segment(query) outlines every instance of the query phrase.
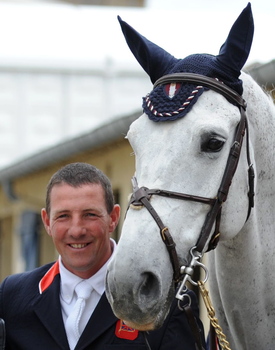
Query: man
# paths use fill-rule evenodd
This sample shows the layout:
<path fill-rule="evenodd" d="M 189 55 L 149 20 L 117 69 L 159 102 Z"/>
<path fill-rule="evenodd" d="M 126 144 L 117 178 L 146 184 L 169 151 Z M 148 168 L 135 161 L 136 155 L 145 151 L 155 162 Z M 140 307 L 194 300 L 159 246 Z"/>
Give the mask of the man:
<path fill-rule="evenodd" d="M 196 350 L 194 338 L 184 313 L 174 305 L 163 327 L 159 330 L 150 333 L 147 337 L 142 333 L 128 327 L 115 317 L 109 305 L 104 292 L 104 286 L 107 264 L 117 244 L 109 237 L 117 225 L 120 214 L 120 208 L 114 201 L 110 180 L 99 170 L 93 166 L 85 163 L 72 163 L 62 168 L 53 175 L 47 187 L 46 207 L 41 210 L 42 221 L 59 254 L 59 258 L 56 262 L 38 268 L 33 271 L 10 276 L 3 281 L 0 287 L 0 317 L 6 322 L 6 350 L 89 350 L 127 349 L 138 350 L 177 349 Z M 192 303 L 198 324 L 202 330 L 195 299 Z"/>

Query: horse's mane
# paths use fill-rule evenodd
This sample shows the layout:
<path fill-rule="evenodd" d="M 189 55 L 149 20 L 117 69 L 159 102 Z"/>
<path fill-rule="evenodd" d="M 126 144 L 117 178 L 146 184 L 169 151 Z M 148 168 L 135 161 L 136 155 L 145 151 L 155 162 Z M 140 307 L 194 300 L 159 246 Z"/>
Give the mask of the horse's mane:
<path fill-rule="evenodd" d="M 275 132 L 275 107 L 271 92 L 264 87 L 259 85 L 249 74 L 242 72 L 241 77 L 243 84 L 244 89 L 243 96 L 247 103 L 247 111 L 248 119 L 250 124 L 254 125 L 254 129 L 259 131 L 259 133 L 266 133 L 266 128 L 273 128 Z"/>
<path fill-rule="evenodd" d="M 266 104 L 266 102 L 269 106 L 271 114 L 273 114 L 275 110 L 274 107 L 275 109 L 274 101 L 272 95 L 272 91 L 267 89 L 266 86 L 261 86 L 254 80 L 252 76 L 247 73 L 243 72 L 241 74 L 241 78 L 243 82 L 244 88 L 244 97 L 246 100 L 250 100 L 250 98 L 253 98 L 253 102 L 255 100 L 262 103 Z M 265 98 L 263 97 L 265 94 Z"/>

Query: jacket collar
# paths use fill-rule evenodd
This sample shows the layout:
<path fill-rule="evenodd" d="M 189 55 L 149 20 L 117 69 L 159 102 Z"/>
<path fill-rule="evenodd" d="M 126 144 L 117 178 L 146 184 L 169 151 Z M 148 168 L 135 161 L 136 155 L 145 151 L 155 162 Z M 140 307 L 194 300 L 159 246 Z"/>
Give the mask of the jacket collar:
<path fill-rule="evenodd" d="M 64 326 L 61 310 L 60 297 L 60 276 L 58 272 L 58 265 L 56 262 L 48 271 L 41 280 L 39 284 L 39 292 L 33 302 L 33 307 L 34 311 L 41 322 L 58 345 L 61 348 L 65 350 L 69 350 L 69 347 Z"/>
<path fill-rule="evenodd" d="M 56 261 L 46 273 L 42 278 L 39 283 L 39 293 L 42 294 L 53 282 L 56 276 L 59 275 L 60 270 L 59 269 L 59 261 Z"/>
<path fill-rule="evenodd" d="M 59 346 L 61 348 L 65 350 L 69 350 L 69 347 L 67 339 L 61 311 L 60 296 L 60 281 L 59 264 L 57 260 L 51 267 L 42 278 L 39 283 L 39 293 L 33 303 L 34 310 L 38 317 Z M 76 347 L 76 350 L 84 350 L 106 331 L 108 329 L 114 325 L 118 320 L 113 313 L 109 303 L 104 293 L 86 326 L 82 334 Z"/>

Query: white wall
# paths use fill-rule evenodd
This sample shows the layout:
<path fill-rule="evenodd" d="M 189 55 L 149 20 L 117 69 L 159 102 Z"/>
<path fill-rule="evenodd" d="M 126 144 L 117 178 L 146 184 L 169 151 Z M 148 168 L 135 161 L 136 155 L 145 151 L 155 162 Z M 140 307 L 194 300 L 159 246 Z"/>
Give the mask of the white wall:
<path fill-rule="evenodd" d="M 11 66 L 0 64 L 0 168 L 4 167 L 27 155 L 48 147 L 63 140 L 86 132 L 116 117 L 131 113 L 141 109 L 142 99 L 151 88 L 149 79 L 142 70 L 130 66 L 116 67 L 109 59 L 100 64 L 91 65 L 87 68 L 83 67 L 54 67 L 39 66 Z"/>

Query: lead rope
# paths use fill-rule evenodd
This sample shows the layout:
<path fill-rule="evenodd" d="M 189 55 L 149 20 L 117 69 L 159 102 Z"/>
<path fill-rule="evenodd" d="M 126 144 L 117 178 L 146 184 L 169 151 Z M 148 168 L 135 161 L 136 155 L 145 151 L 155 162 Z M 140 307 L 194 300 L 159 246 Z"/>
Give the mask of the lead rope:
<path fill-rule="evenodd" d="M 219 346 L 224 350 L 231 350 L 229 342 L 226 339 L 226 335 L 224 334 L 222 329 L 218 322 L 218 320 L 215 316 L 215 310 L 212 303 L 210 298 L 209 293 L 205 286 L 205 282 L 201 280 L 197 281 L 197 286 L 198 286 L 206 308 L 207 309 L 208 317 L 217 337 L 219 342 Z M 182 307 L 178 307 L 183 311 L 185 311 L 190 326 L 193 331 L 193 334 L 195 338 L 196 347 L 198 350 L 203 348 L 201 343 L 199 331 L 197 325 L 194 328 L 195 318 L 193 321 L 192 317 L 194 318 L 190 305 Z M 152 350 L 148 341 L 146 332 L 142 332 L 147 350 Z M 181 296 L 186 296 L 190 298 L 187 294 Z M 190 317 L 190 309 L 191 311 L 191 317 Z M 216 347 L 213 349 L 217 349 Z M 209 349 L 212 350 L 212 348 Z"/>
<path fill-rule="evenodd" d="M 214 329 L 219 342 L 220 347 L 224 350 L 231 350 L 229 342 L 226 339 L 226 337 L 221 327 L 218 322 L 218 320 L 215 316 L 215 310 L 212 304 L 209 294 L 208 290 L 206 289 L 204 281 L 198 281 L 197 283 L 205 305 L 208 313 L 208 317 L 212 326 Z"/>
<path fill-rule="evenodd" d="M 179 304 L 181 300 L 182 302 L 186 296 L 189 297 L 186 293 L 186 282 L 189 281 L 193 285 L 198 287 L 201 294 L 208 313 L 208 317 L 210 320 L 211 326 L 214 330 L 222 350 L 231 350 L 229 342 L 227 341 L 222 329 L 218 322 L 218 320 L 215 316 L 215 310 L 213 306 L 210 298 L 209 293 L 205 286 L 209 276 L 208 270 L 204 264 L 200 262 L 202 257 L 202 253 L 196 251 L 196 247 L 192 247 L 190 251 L 191 259 L 189 266 L 181 266 L 181 272 L 184 276 L 183 280 L 182 280 L 177 292 L 176 296 Z M 205 274 L 205 278 L 196 282 L 192 278 L 192 276 L 196 267 L 201 267 Z M 218 349 L 217 345 L 214 343 L 210 350 Z"/>
<path fill-rule="evenodd" d="M 147 348 L 147 350 L 151 350 L 151 348 L 147 338 L 147 334 L 144 330 L 144 332 L 142 332 L 144 338 L 145 344 Z"/>

